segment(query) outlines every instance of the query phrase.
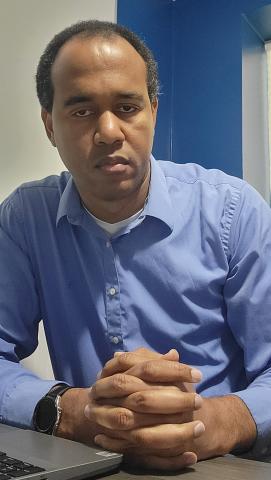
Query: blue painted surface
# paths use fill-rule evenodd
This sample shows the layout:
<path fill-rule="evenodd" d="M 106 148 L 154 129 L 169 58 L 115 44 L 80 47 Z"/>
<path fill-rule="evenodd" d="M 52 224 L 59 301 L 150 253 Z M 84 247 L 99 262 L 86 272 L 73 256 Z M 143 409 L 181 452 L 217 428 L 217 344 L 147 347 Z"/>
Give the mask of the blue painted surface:
<path fill-rule="evenodd" d="M 249 23 L 251 24 L 263 41 L 267 41 L 271 39 L 271 4 L 256 10 L 252 12 L 248 12 L 245 16 Z"/>
<path fill-rule="evenodd" d="M 243 14 L 252 14 L 256 10 L 266 5 L 271 4 L 271 0 L 179 0 L 173 1 L 151 0 L 118 0 L 118 21 L 130 27 L 139 33 L 143 33 L 149 45 L 153 49 L 160 64 L 164 87 L 167 94 L 166 102 L 162 103 L 154 152 L 159 158 L 171 158 L 177 162 L 197 162 L 208 168 L 220 168 L 233 175 L 242 176 L 242 36 L 241 27 Z M 172 33 L 171 61 L 164 55 L 168 49 Z M 168 115 L 172 115 L 172 132 L 170 120 Z M 171 94 L 171 100 L 170 107 L 167 99 Z M 169 148 L 172 135 L 172 150 Z M 152 38 L 156 31 L 156 39 Z M 165 36 L 162 32 L 169 32 Z"/>
<path fill-rule="evenodd" d="M 172 27 L 171 10 L 172 0 L 118 0 L 118 7 L 117 18 L 118 22 L 130 28 L 134 31 L 144 40 L 154 53 L 155 58 L 158 63 L 161 88 L 161 94 L 159 97 L 159 113 L 156 128 L 154 148 L 153 151 L 156 158 L 163 159 L 167 159 L 171 158 L 171 125 L 173 117 L 172 108 L 172 90 L 171 86 L 172 76 Z"/>

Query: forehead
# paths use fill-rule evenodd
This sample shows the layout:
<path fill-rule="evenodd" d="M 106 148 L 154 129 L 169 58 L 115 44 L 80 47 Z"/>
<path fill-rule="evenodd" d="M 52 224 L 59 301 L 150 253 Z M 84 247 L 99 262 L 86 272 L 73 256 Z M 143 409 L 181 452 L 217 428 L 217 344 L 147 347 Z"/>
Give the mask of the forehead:
<path fill-rule="evenodd" d="M 99 37 L 87 38 L 75 37 L 62 46 L 57 56 L 52 69 L 52 80 L 54 87 L 66 84 L 70 81 L 75 81 L 81 78 L 107 78 L 112 81 L 117 78 L 121 79 L 125 78 L 131 83 L 131 87 L 135 87 L 142 84 L 146 87 L 147 74 L 145 62 L 142 58 L 129 42 L 118 36 L 110 36 L 109 38 Z"/>

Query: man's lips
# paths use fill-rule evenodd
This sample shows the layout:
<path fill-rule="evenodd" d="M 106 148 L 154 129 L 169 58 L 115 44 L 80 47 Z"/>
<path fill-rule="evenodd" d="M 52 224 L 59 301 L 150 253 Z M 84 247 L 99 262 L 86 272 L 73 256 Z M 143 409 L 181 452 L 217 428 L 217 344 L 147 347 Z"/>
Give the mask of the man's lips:
<path fill-rule="evenodd" d="M 106 156 L 104 157 L 98 161 L 97 165 L 97 169 L 98 168 L 105 166 L 112 166 L 120 164 L 121 165 L 125 165 L 129 164 L 129 161 L 125 158 L 121 156 Z"/>
<path fill-rule="evenodd" d="M 127 166 L 130 162 L 125 158 L 121 156 L 106 156 L 108 157 L 104 157 L 99 161 L 98 162 L 96 168 L 107 174 L 121 174 L 126 172 Z"/>

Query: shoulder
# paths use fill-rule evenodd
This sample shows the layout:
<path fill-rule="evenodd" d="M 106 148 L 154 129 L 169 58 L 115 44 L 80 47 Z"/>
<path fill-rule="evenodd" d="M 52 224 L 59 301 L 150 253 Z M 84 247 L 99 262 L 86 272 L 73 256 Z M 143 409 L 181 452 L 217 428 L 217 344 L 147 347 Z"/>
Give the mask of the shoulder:
<path fill-rule="evenodd" d="M 39 194 L 50 195 L 50 191 L 57 191 L 61 195 L 63 192 L 71 175 L 66 170 L 59 175 L 51 175 L 42 179 L 33 181 L 26 182 L 22 184 L 17 188 L 15 192 L 22 192 L 25 196 L 31 193 L 36 194 L 41 193 Z"/>
<path fill-rule="evenodd" d="M 218 169 L 207 169 L 197 164 L 192 163 L 182 164 L 176 164 L 172 162 L 164 161 L 159 161 L 158 163 L 163 172 L 167 184 L 167 188 L 171 198 L 182 200 L 182 205 L 186 202 L 191 206 L 209 214 L 213 211 L 214 219 L 224 215 L 232 217 L 244 200 L 246 202 L 260 195 L 242 179 L 229 175 Z"/>
<path fill-rule="evenodd" d="M 69 172 L 63 172 L 59 175 L 53 175 L 40 180 L 27 182 L 22 184 L 17 188 L 4 200 L 0 206 L 0 224 L 2 228 L 13 230 L 23 224 L 37 222 L 41 222 L 46 219 L 55 219 L 61 197 L 69 180 L 70 176 Z"/>
<path fill-rule="evenodd" d="M 15 207 L 20 203 L 26 203 L 36 201 L 44 201 L 51 203 L 58 202 L 65 188 L 70 177 L 69 172 L 63 172 L 59 175 L 52 175 L 42 179 L 33 181 L 26 182 L 22 184 L 13 191 L 3 202 L 1 206 L 2 209 L 8 205 L 12 205 Z"/>
<path fill-rule="evenodd" d="M 167 185 L 168 192 L 175 210 L 181 209 L 190 220 L 195 216 L 202 225 L 202 230 L 213 225 L 216 230 L 220 232 L 220 236 L 225 252 L 234 251 L 241 237 L 247 245 L 251 236 L 256 236 L 255 232 L 270 232 L 271 227 L 271 211 L 269 206 L 257 191 L 244 180 L 227 174 L 217 169 L 207 169 L 197 164 L 177 164 L 165 161 L 158 161 L 159 166 L 163 172 Z M 180 209 L 175 209 L 177 204 Z"/>
<path fill-rule="evenodd" d="M 239 178 L 229 175 L 218 169 L 207 169 L 198 164 L 193 163 L 179 164 L 173 162 L 161 160 L 163 161 L 157 161 L 166 178 L 170 181 L 170 179 L 175 180 L 183 184 L 195 184 L 200 183 L 212 187 L 218 187 L 221 185 L 227 185 L 233 189 L 242 190 L 247 185 L 245 181 Z"/>

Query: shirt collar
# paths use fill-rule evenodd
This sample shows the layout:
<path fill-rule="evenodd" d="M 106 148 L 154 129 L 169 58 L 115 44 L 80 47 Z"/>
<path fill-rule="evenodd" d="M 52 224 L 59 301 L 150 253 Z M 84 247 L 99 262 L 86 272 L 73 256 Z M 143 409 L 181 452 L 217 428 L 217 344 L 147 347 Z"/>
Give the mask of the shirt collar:
<path fill-rule="evenodd" d="M 68 220 L 72 223 L 79 223 L 81 217 L 84 212 L 81 204 L 81 200 L 77 189 L 74 183 L 72 176 L 71 175 L 61 196 L 58 209 L 56 220 L 56 226 L 62 217 L 67 216 Z"/>
<path fill-rule="evenodd" d="M 169 195 L 167 182 L 164 174 L 158 162 L 151 155 L 151 178 L 147 203 L 143 211 L 144 216 L 152 216 L 162 221 L 173 231 L 174 220 L 173 211 L 171 200 Z M 70 223 L 79 224 L 82 216 L 84 213 L 79 194 L 73 180 L 71 175 L 60 199 L 56 221 L 57 226 L 62 217 L 66 215 Z"/>
<path fill-rule="evenodd" d="M 171 231 L 173 230 L 174 222 L 173 208 L 170 197 L 167 183 L 166 178 L 163 171 L 160 166 L 158 161 L 155 160 L 153 156 L 151 156 L 151 179 L 149 191 L 148 200 L 146 206 L 144 210 L 144 215 L 149 216 L 155 217 L 163 222 L 169 227 Z"/>

